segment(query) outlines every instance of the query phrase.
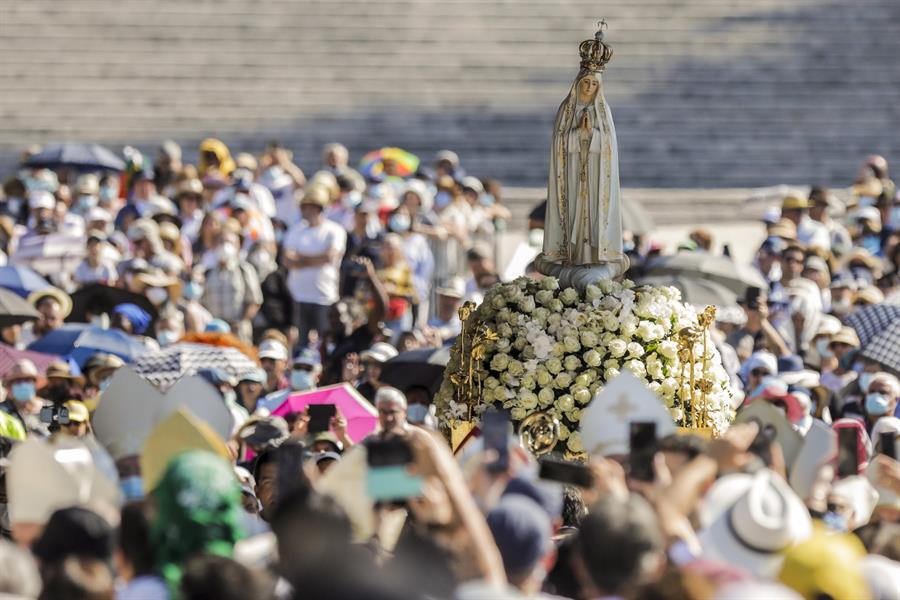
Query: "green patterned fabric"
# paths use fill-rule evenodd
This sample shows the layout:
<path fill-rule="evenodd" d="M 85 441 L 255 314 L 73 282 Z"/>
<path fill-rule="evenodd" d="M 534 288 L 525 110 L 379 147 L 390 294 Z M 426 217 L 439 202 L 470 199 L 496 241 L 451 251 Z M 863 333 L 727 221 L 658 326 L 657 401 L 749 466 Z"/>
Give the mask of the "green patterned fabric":
<path fill-rule="evenodd" d="M 156 504 L 156 514 L 150 535 L 156 550 L 160 571 L 169 586 L 172 597 L 176 597 L 182 573 L 181 566 L 186 559 L 198 553 L 213 554 L 230 557 L 235 543 L 243 537 L 240 521 L 241 515 L 240 490 L 231 465 L 213 454 L 205 451 L 189 451 L 175 457 L 168 466 L 162 479 L 152 494 Z"/>

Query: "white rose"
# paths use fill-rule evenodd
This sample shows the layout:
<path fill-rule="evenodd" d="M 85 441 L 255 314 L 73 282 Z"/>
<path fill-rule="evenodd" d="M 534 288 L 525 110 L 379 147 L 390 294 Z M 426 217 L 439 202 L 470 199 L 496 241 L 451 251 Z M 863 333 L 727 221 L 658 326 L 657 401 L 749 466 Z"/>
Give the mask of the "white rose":
<path fill-rule="evenodd" d="M 678 350 L 678 346 L 676 342 L 669 340 L 664 340 L 658 345 L 657 352 L 666 358 L 672 360 L 676 358 Z"/>
<path fill-rule="evenodd" d="M 592 367 L 596 367 L 600 365 L 602 361 L 602 356 L 597 350 L 591 349 L 584 353 L 583 358 L 586 364 Z"/>
<path fill-rule="evenodd" d="M 587 301 L 591 302 L 595 300 L 600 299 L 603 295 L 603 291 L 597 286 L 593 284 L 589 284 L 585 289 L 585 297 Z"/>
<path fill-rule="evenodd" d="M 562 361 L 558 358 L 552 357 L 545 362 L 545 366 L 548 371 L 554 375 L 562 371 L 563 369 Z"/>
<path fill-rule="evenodd" d="M 510 390 L 504 387 L 496 387 L 492 392 L 492 396 L 494 401 L 502 403 L 507 401 L 509 397 Z"/>
<path fill-rule="evenodd" d="M 511 375 L 515 377 L 519 377 L 523 375 L 525 371 L 524 366 L 520 361 L 512 359 L 514 360 L 510 360 L 508 365 L 507 370 Z"/>
<path fill-rule="evenodd" d="M 627 344 L 627 351 L 630 357 L 639 357 L 643 356 L 644 352 L 644 348 L 639 343 L 635 342 L 631 342 Z"/>
<path fill-rule="evenodd" d="M 678 383 L 676 379 L 670 377 L 663 380 L 660 388 L 661 392 L 664 397 L 674 397 L 678 389 Z"/>
<path fill-rule="evenodd" d="M 643 362 L 639 360 L 631 360 L 626 362 L 624 366 L 631 371 L 634 375 L 640 379 L 643 379 L 646 375 L 646 370 L 645 366 Z"/>
<path fill-rule="evenodd" d="M 533 320 L 539 324 L 542 328 L 546 326 L 548 319 L 550 315 L 550 311 L 544 307 L 538 307 L 534 309 L 532 314 Z"/>
<path fill-rule="evenodd" d="M 580 423 L 582 415 L 582 411 L 578 408 L 574 408 L 565 415 L 571 422 L 576 423 Z"/>
<path fill-rule="evenodd" d="M 558 437 L 559 441 L 565 441 L 571 434 L 570 430 L 565 424 L 560 423 L 559 431 L 559 435 Z"/>
<path fill-rule="evenodd" d="M 573 391 L 572 396 L 575 401 L 579 404 L 583 405 L 588 404 L 591 400 L 592 394 L 589 388 L 579 387 Z"/>
<path fill-rule="evenodd" d="M 527 314 L 531 314 L 535 310 L 536 306 L 535 301 L 533 296 L 527 296 L 518 302 L 518 305 L 521 312 Z"/>
<path fill-rule="evenodd" d="M 560 389 L 567 389 L 571 385 L 574 378 L 567 372 L 560 372 L 555 376 L 554 386 Z"/>
<path fill-rule="evenodd" d="M 543 290 L 550 291 L 554 291 L 559 289 L 559 285 L 558 280 L 552 277 L 546 277 L 540 281 L 540 285 Z"/>
<path fill-rule="evenodd" d="M 572 432 L 569 436 L 567 442 L 567 446 L 568 450 L 575 454 L 579 454 L 584 452 L 584 447 L 582 441 L 581 436 L 579 432 Z"/>
<path fill-rule="evenodd" d="M 617 369 L 606 369 L 604 376 L 604 380 L 608 382 L 617 377 L 621 372 Z"/>
<path fill-rule="evenodd" d="M 548 308 L 551 312 L 556 313 L 560 313 L 564 308 L 563 302 L 559 299 L 555 298 L 548 304 Z"/>
<path fill-rule="evenodd" d="M 566 353 L 573 353 L 578 352 L 582 349 L 577 336 L 568 336 L 563 339 L 563 345 Z"/>
<path fill-rule="evenodd" d="M 657 326 L 649 321 L 641 321 L 636 332 L 637 336 L 641 338 L 643 341 L 648 342 L 657 339 Z"/>
<path fill-rule="evenodd" d="M 560 326 L 562 318 L 560 314 L 556 313 L 551 313 L 547 320 L 548 327 L 553 328 L 557 328 Z"/>
<path fill-rule="evenodd" d="M 535 294 L 535 298 L 541 305 L 546 306 L 553 300 L 554 296 L 553 292 L 549 290 L 540 290 Z"/>
<path fill-rule="evenodd" d="M 588 348 L 595 348 L 599 343 L 599 336 L 594 332 L 589 330 L 587 331 L 582 331 L 580 335 L 580 342 L 583 347 Z"/>
<path fill-rule="evenodd" d="M 609 347 L 609 352 L 612 357 L 618 358 L 624 356 L 627 350 L 627 346 L 626 342 L 620 339 L 617 339 L 610 342 Z"/>
<path fill-rule="evenodd" d="M 502 338 L 508 338 L 512 337 L 513 333 L 512 327 L 507 323 L 502 323 L 498 325 L 497 330 L 498 335 Z"/>
<path fill-rule="evenodd" d="M 485 379 L 483 384 L 485 389 L 490 390 L 496 389 L 499 385 L 499 380 L 494 377 L 490 376 Z"/>
<path fill-rule="evenodd" d="M 626 337 L 632 337 L 636 333 L 638 326 L 639 321 L 636 316 L 630 315 L 621 321 L 620 330 L 621 334 Z"/>
<path fill-rule="evenodd" d="M 541 389 L 538 393 L 537 397 L 541 407 L 546 408 L 551 405 L 552 405 L 555 399 L 555 392 L 550 388 L 545 387 Z"/>
<path fill-rule="evenodd" d="M 559 298 L 566 306 L 571 306 L 577 303 L 579 299 L 579 294 L 575 289 L 570 287 L 571 288 L 567 288 L 560 293 Z"/>
<path fill-rule="evenodd" d="M 554 342 L 550 350 L 550 356 L 561 359 L 565 354 L 566 350 L 565 349 L 565 345 L 561 342 Z"/>
<path fill-rule="evenodd" d="M 591 375 L 585 372 L 582 372 L 577 375 L 575 379 L 575 385 L 586 388 L 592 383 L 593 379 Z"/>
<path fill-rule="evenodd" d="M 527 410 L 523 408 L 518 407 L 511 409 L 510 414 L 511 419 L 515 421 L 520 421 L 524 419 L 527 415 Z"/>
<path fill-rule="evenodd" d="M 506 307 L 506 300 L 503 296 L 498 294 L 492 298 L 491 302 L 491 306 L 496 309 L 501 309 Z"/>
<path fill-rule="evenodd" d="M 563 412 L 569 412 L 575 408 L 575 403 L 574 398 L 570 395 L 567 394 L 560 397 L 555 406 L 559 410 Z"/>
<path fill-rule="evenodd" d="M 549 385 L 553 380 L 553 376 L 547 369 L 543 367 L 539 367 L 536 373 L 535 377 L 537 384 L 543 387 Z M 561 364 L 560 367 L 561 370 Z"/>
<path fill-rule="evenodd" d="M 578 357 L 571 355 L 566 356 L 563 362 L 565 369 L 569 371 L 574 371 L 580 368 L 582 364 L 580 359 Z"/>
<path fill-rule="evenodd" d="M 529 391 L 521 391 L 519 397 L 519 406 L 520 406 L 528 410 L 532 410 L 536 408 L 538 404 L 539 400 L 539 396 Z"/>
<path fill-rule="evenodd" d="M 534 377 L 530 375 L 526 375 L 521 378 L 520 382 L 520 386 L 524 389 L 528 390 L 532 390 L 536 387 L 536 383 Z"/>
<path fill-rule="evenodd" d="M 491 360 L 490 369 L 494 371 L 501 372 L 507 369 L 510 361 L 510 357 L 506 354 L 502 353 L 497 353 L 499 354 L 495 354 Z"/>

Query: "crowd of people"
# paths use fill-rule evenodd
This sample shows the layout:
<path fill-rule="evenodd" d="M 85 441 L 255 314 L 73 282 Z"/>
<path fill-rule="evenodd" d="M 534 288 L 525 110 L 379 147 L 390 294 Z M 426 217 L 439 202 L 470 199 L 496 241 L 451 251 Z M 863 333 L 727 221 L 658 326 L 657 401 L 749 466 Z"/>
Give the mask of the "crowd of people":
<path fill-rule="evenodd" d="M 849 474 L 832 447 L 810 462 L 801 486 L 784 439 L 759 422 L 741 423 L 714 441 L 689 432 L 659 439 L 650 479 L 629 472 L 628 454 L 595 455 L 567 485 L 540 478 L 538 463 L 510 433 L 504 461 L 477 439 L 455 457 L 439 433 L 429 386 L 396 387 L 383 380 L 385 365 L 403 352 L 448 347 L 460 333 L 459 308 L 501 280 L 495 240 L 511 221 L 498 181 L 468 176 L 455 153 L 441 150 L 428 165 L 394 148 L 352 167 L 346 147 L 333 143 L 323 148 L 320 169 L 307 176 L 278 142 L 259 155 L 237 153 L 213 138 L 202 141 L 193 165 L 174 142 L 163 143 L 153 159 L 128 147 L 124 172 L 25 167 L 5 180 L 0 208 L 0 257 L 14 264 L 18 249 L 56 236 L 83 240 L 83 259 L 43 273 L 48 284 L 23 292 L 37 317 L 0 328 L 0 341 L 11 361 L 2 374 L 0 402 L 0 596 L 43 599 L 488 598 L 895 598 L 900 599 L 900 466 L 895 439 L 900 430 L 900 200 L 883 157 L 868 157 L 846 197 L 824 188 L 789 195 L 764 215 L 765 237 L 752 266 L 763 285 L 749 287 L 735 305 L 721 310 L 711 332 L 731 378 L 735 409 L 768 402 L 783 416 L 798 448 L 820 431 L 851 432 L 858 460 Z M 99 285 L 120 292 L 110 307 L 82 306 L 79 317 L 98 330 L 116 330 L 147 354 L 184 342 L 229 341 L 259 366 L 235 374 L 209 367 L 198 372 L 223 397 L 235 424 L 228 439 L 189 415 L 163 421 L 141 449 L 115 461 L 93 435 L 92 418 L 125 360 L 119 352 L 74 353 L 43 362 L 37 350 L 73 316 L 73 298 Z M 292 396 L 338 384 L 354 389 L 377 417 L 377 428 L 362 439 L 351 437 L 347 417 L 337 410 L 320 430 L 311 411 L 279 412 Z M 625 233 L 633 277 L 638 279 L 663 251 L 650 234 Z M 714 255 L 716 231 L 697 229 L 674 252 Z M 529 244 L 539 249 L 544 206 L 529 217 Z M 893 325 L 895 351 L 869 351 Z M 881 309 L 868 330 L 853 320 L 875 306 Z M 165 446 L 194 449 L 168 455 Z"/>

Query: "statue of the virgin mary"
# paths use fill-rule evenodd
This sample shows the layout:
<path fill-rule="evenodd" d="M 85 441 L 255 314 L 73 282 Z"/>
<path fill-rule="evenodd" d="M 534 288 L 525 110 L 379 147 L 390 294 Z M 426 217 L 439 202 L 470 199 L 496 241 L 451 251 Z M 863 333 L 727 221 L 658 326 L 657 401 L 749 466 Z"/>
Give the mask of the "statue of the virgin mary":
<path fill-rule="evenodd" d="M 629 264 L 623 250 L 621 208 L 616 135 L 611 113 L 602 92 L 601 74 L 612 55 L 612 47 L 603 42 L 602 27 L 593 38 L 580 44 L 581 70 L 556 115 L 549 168 L 548 201 L 545 221 L 543 251 L 536 262 L 539 269 L 546 274 L 569 279 L 580 287 L 591 279 L 612 278 L 623 274 Z"/>

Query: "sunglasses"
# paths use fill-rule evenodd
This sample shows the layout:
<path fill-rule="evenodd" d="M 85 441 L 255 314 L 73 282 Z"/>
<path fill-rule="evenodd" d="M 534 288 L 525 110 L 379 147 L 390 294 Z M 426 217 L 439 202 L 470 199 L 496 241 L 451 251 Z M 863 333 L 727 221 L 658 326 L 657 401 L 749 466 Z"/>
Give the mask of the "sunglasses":
<path fill-rule="evenodd" d="M 754 370 L 750 371 L 750 375 L 754 376 L 755 377 L 764 377 L 770 374 L 770 372 L 766 369 L 752 369 Z"/>

